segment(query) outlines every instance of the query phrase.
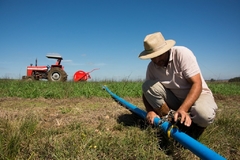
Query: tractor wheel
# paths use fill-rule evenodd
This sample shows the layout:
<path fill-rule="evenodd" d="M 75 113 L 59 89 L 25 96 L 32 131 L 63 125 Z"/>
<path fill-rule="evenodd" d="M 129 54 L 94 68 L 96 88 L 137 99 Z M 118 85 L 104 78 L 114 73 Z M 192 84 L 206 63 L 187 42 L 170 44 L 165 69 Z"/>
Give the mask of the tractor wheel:
<path fill-rule="evenodd" d="M 60 68 L 54 67 L 55 68 L 51 68 L 48 73 L 48 81 L 59 81 L 63 82 L 67 80 L 67 75 L 65 71 Z"/>
<path fill-rule="evenodd" d="M 29 81 L 33 81 L 34 79 L 34 77 L 27 77 L 27 79 L 25 80 Z"/>
<path fill-rule="evenodd" d="M 26 81 L 30 81 L 34 80 L 34 77 L 32 76 L 22 76 L 22 80 Z"/>

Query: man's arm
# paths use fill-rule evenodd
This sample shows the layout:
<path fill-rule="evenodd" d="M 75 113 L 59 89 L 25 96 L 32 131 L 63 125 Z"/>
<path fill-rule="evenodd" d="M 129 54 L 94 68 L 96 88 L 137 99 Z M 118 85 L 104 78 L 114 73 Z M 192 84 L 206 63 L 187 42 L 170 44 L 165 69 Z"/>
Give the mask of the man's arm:
<path fill-rule="evenodd" d="M 156 113 L 153 108 L 148 102 L 145 97 L 143 93 L 142 97 L 144 105 L 146 109 L 147 113 L 146 119 L 149 124 L 153 124 L 154 119 L 155 117 L 159 117 Z"/>
<path fill-rule="evenodd" d="M 190 126 L 192 121 L 191 120 L 190 115 L 189 117 L 188 112 L 192 105 L 193 105 L 200 95 L 202 91 L 202 82 L 201 78 L 200 73 L 196 75 L 187 79 L 192 85 L 190 90 L 186 98 L 182 104 L 176 112 L 175 111 L 174 119 L 176 122 L 178 117 L 181 117 L 181 121 L 179 122 L 183 123 L 184 121 L 184 125 L 189 126 Z"/>
<path fill-rule="evenodd" d="M 142 96 L 143 102 L 147 112 L 154 111 L 154 109 L 152 107 L 148 102 L 145 97 L 143 93 Z"/>

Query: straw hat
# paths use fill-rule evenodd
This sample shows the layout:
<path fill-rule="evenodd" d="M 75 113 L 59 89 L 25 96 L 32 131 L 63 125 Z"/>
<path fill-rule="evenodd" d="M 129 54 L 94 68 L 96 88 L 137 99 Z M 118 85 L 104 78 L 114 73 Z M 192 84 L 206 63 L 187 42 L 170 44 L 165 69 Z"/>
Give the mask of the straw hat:
<path fill-rule="evenodd" d="M 139 58 L 142 59 L 150 59 L 158 56 L 164 53 L 170 49 L 175 45 L 175 41 L 173 40 L 165 40 L 163 36 L 160 32 L 155 32 L 157 33 L 150 34 L 145 37 L 144 42 L 144 51 L 143 51 L 139 54 Z"/>

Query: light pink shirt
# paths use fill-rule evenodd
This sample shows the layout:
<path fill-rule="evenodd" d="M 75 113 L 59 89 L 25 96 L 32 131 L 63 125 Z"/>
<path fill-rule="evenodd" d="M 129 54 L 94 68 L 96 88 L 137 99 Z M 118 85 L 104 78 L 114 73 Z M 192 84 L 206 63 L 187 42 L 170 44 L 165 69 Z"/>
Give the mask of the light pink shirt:
<path fill-rule="evenodd" d="M 180 99 L 185 99 L 190 90 L 191 86 L 191 84 L 186 80 L 189 78 L 199 73 L 200 73 L 202 81 L 202 94 L 204 93 L 213 95 L 211 91 L 208 87 L 205 81 L 202 76 L 201 71 L 198 65 L 196 58 L 192 52 L 192 51 L 185 47 L 181 46 L 175 46 L 171 48 L 171 51 L 167 67 L 160 67 L 156 65 L 151 61 L 148 66 L 146 74 L 146 80 L 159 80 L 164 86 L 164 87 L 169 89 Z"/>

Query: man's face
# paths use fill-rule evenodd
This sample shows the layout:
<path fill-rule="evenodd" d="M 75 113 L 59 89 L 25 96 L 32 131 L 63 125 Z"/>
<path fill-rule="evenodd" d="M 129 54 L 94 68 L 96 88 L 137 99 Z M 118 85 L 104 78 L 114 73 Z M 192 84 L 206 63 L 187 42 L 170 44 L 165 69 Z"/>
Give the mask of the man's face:
<path fill-rule="evenodd" d="M 169 56 L 170 50 L 157 57 L 151 59 L 152 63 L 153 61 L 155 65 L 156 64 L 158 66 L 162 67 L 167 66 L 169 60 Z"/>

